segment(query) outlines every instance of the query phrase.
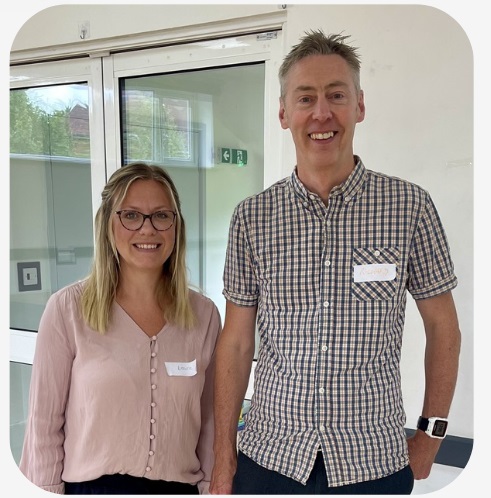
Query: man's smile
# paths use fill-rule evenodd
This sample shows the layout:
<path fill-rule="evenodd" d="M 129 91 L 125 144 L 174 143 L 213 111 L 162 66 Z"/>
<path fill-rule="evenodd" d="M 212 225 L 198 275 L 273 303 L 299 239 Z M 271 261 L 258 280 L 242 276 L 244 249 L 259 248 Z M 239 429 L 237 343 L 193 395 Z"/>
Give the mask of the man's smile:
<path fill-rule="evenodd" d="M 332 131 L 328 132 L 318 133 L 313 133 L 309 134 L 309 137 L 314 140 L 323 140 L 328 139 L 334 137 L 334 134 L 336 134 Z"/>

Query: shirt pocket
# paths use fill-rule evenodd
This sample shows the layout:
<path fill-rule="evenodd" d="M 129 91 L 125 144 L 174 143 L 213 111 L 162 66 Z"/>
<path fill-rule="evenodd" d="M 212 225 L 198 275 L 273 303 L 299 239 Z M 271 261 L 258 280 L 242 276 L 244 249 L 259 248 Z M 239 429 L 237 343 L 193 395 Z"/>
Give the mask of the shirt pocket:
<path fill-rule="evenodd" d="M 400 252 L 398 247 L 359 247 L 353 249 L 353 264 L 352 283 L 351 287 L 352 295 L 357 301 L 386 301 L 392 298 L 396 292 L 399 284 L 400 272 Z M 355 281 L 355 266 L 359 266 L 358 270 L 364 271 L 368 276 L 362 281 Z M 383 276 L 386 272 L 389 275 L 388 280 Z M 393 274 L 395 266 L 395 277 Z"/>

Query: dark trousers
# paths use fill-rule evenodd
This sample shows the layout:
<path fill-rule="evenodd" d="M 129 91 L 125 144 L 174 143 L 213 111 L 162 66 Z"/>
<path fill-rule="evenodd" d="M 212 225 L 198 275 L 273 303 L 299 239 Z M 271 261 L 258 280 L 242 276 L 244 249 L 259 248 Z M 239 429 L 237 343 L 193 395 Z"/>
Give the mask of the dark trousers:
<path fill-rule="evenodd" d="M 186 483 L 175 482 L 171 482 L 160 480 L 153 480 L 142 477 L 136 477 L 129 475 L 115 474 L 113 475 L 104 475 L 94 480 L 75 483 L 65 482 L 65 494 L 75 495 L 80 494 L 113 494 L 117 495 L 162 494 L 184 495 L 185 494 L 199 494 L 197 486 Z"/>
<path fill-rule="evenodd" d="M 374 495 L 381 494 L 411 494 L 414 483 L 414 478 L 411 468 L 408 466 L 393 474 L 380 479 L 353 484 L 337 487 L 329 487 L 322 452 L 319 451 L 314 467 L 306 485 L 300 483 L 292 479 L 261 466 L 239 451 L 237 471 L 233 483 L 233 494 L 366 494 Z"/>

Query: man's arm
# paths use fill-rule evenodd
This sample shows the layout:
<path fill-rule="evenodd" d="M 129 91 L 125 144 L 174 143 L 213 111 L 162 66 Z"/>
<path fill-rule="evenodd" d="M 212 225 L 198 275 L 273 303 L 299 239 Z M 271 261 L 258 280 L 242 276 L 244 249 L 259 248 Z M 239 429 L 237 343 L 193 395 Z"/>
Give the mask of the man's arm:
<path fill-rule="evenodd" d="M 425 362 L 425 390 L 422 417 L 436 416 L 441 417 L 447 417 L 449 412 L 455 389 L 457 379 L 461 337 L 456 310 L 451 292 L 430 298 L 417 301 L 417 305 L 423 321 L 426 335 Z M 428 477 L 435 458 L 441 443 L 440 439 L 431 438 L 421 430 L 417 430 L 414 436 L 408 439 L 410 464 L 414 474 L 415 479 L 424 479 Z"/>
<path fill-rule="evenodd" d="M 215 436 L 214 445 L 215 461 L 210 488 L 210 494 L 231 494 L 233 477 L 236 471 L 237 461 L 237 427 L 242 404 L 248 384 L 255 347 L 255 329 L 257 306 L 243 307 L 227 301 L 224 326 L 217 345 L 216 356 L 216 369 L 214 403 L 215 419 Z"/>

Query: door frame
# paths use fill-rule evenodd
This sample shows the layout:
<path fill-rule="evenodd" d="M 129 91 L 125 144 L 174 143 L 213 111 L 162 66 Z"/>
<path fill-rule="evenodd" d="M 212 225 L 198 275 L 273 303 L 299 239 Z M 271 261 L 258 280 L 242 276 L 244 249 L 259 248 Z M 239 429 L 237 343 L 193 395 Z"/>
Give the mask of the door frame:
<path fill-rule="evenodd" d="M 121 143 L 119 103 L 119 79 L 130 76 L 229 66 L 263 61 L 265 66 L 264 111 L 264 163 L 268 165 L 264 170 L 264 187 L 281 178 L 282 166 L 283 136 L 277 122 L 279 91 L 277 76 L 283 53 L 282 31 L 276 26 L 274 30 L 269 31 L 218 37 L 184 44 L 157 47 L 113 53 L 100 49 L 90 57 L 69 60 L 41 62 L 24 65 L 11 66 L 10 89 L 50 85 L 86 82 L 89 86 L 89 122 L 91 146 L 91 185 L 93 217 L 100 204 L 100 194 L 109 176 L 121 166 Z M 10 361 L 32 364 L 38 332 L 10 329 Z"/>

